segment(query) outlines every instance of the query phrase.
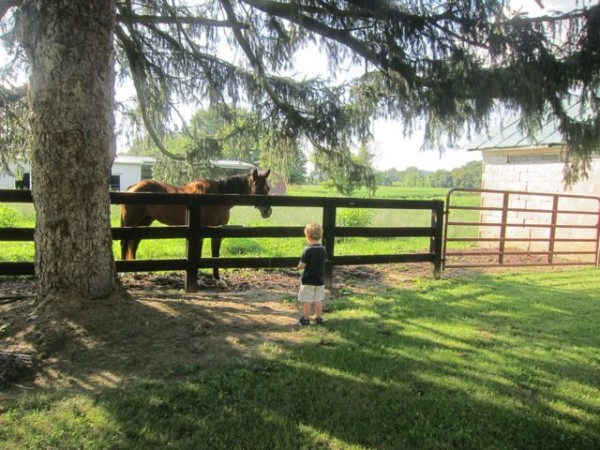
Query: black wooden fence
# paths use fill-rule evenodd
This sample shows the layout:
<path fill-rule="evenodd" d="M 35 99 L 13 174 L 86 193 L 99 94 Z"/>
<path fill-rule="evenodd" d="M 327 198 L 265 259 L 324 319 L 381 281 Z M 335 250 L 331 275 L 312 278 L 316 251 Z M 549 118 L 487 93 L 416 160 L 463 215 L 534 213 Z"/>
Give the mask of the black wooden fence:
<path fill-rule="evenodd" d="M 444 202 L 440 200 L 423 201 L 411 200 L 268 196 L 125 193 L 112 192 L 111 204 L 170 204 L 185 205 L 188 213 L 188 224 L 198 223 L 201 205 L 268 205 L 276 207 L 322 208 L 323 243 L 330 257 L 326 268 L 326 284 L 331 287 L 333 266 L 396 263 L 432 263 L 434 277 L 438 278 L 441 272 Z M 240 257 L 202 258 L 200 254 L 200 239 L 216 236 L 227 238 L 279 238 L 302 237 L 305 223 L 300 226 L 220 227 L 181 226 L 159 227 L 113 227 L 113 239 L 117 240 L 134 238 L 149 239 L 182 238 L 187 242 L 186 258 L 179 259 L 116 261 L 117 272 L 136 272 L 182 270 L 186 272 L 186 290 L 191 293 L 198 289 L 197 280 L 198 270 L 202 268 L 259 268 L 296 267 L 299 257 Z M 409 210 L 426 210 L 431 212 L 431 225 L 424 227 L 341 227 L 336 225 L 336 213 L 338 208 L 400 209 Z M 335 239 L 343 237 L 426 237 L 430 242 L 428 251 L 421 253 L 369 255 L 335 255 Z M 0 275 L 31 275 L 35 272 L 33 262 L 0 262 Z M 0 228 L 0 241 L 32 241 L 34 230 L 30 228 Z M 32 203 L 31 191 L 0 190 L 0 202 L 15 202 Z"/>

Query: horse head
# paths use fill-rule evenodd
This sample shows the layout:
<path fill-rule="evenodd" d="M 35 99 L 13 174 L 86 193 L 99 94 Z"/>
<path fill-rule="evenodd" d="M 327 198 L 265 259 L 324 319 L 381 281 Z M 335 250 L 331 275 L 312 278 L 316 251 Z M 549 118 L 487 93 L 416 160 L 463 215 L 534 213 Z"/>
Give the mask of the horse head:
<path fill-rule="evenodd" d="M 254 169 L 250 176 L 250 193 L 256 195 L 269 195 L 270 189 L 270 185 L 268 179 L 270 173 L 270 169 L 265 171 L 259 172 L 258 169 Z M 262 217 L 266 219 L 270 217 L 272 213 L 272 208 L 268 205 L 257 205 L 256 207 L 260 212 Z"/>

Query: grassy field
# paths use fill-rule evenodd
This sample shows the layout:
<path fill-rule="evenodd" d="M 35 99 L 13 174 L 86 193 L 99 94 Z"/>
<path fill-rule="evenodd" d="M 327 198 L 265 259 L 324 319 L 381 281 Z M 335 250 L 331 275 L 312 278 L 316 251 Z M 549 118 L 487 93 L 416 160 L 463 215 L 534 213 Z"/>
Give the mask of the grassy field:
<path fill-rule="evenodd" d="M 318 449 L 503 449 L 600 449 L 600 332 L 600 280 L 596 268 L 554 273 L 500 273 L 432 281 L 418 278 L 402 285 L 374 283 L 367 291 L 351 281 L 328 302 L 327 325 L 300 330 L 263 344 L 259 354 L 208 369 L 185 363 L 164 367 L 163 377 L 143 377 L 102 389 L 71 388 L 22 391 L 18 399 L 0 402 L 0 449 Z M 98 367 L 99 375 L 110 379 L 111 374 Z"/>
<path fill-rule="evenodd" d="M 403 226 L 430 226 L 430 214 L 425 211 L 361 210 L 342 209 L 338 210 L 338 225 L 362 225 L 376 227 Z M 268 220 L 261 219 L 257 209 L 238 206 L 233 209 L 230 224 L 249 226 L 302 226 L 310 221 L 322 222 L 322 211 L 318 208 L 274 208 L 272 216 Z M 347 238 L 336 242 L 336 255 L 406 253 L 423 251 L 429 247 L 428 240 L 423 238 L 381 239 Z M 242 238 L 223 240 L 222 256 L 297 256 L 304 244 L 303 238 L 291 239 L 253 239 Z M 185 258 L 185 240 L 168 240 L 142 241 L 138 254 L 138 259 Z M 439 199 L 445 200 L 447 189 L 437 188 L 415 188 L 379 187 L 376 198 L 414 199 L 421 200 Z M 0 220 L 0 226 L 10 226 L 33 227 L 34 217 L 32 205 L 20 204 L 4 205 L 4 211 L 0 211 L 0 218 L 7 217 L 4 221 Z M 0 242 L 0 261 L 32 261 L 34 257 L 33 242 Z M 288 194 L 295 196 L 336 196 L 319 186 L 290 186 Z M 455 200 L 455 204 L 479 205 L 479 195 L 458 195 Z M 118 207 L 113 206 L 111 217 L 113 226 L 119 226 L 120 220 Z M 460 212 L 465 216 L 465 220 L 477 220 L 477 213 L 469 212 Z M 119 242 L 114 242 L 115 256 L 120 257 Z M 209 255 L 209 245 L 204 245 L 203 255 Z M 476 233 L 476 229 L 471 229 L 467 233 Z M 357 196 L 365 195 L 358 191 Z"/>

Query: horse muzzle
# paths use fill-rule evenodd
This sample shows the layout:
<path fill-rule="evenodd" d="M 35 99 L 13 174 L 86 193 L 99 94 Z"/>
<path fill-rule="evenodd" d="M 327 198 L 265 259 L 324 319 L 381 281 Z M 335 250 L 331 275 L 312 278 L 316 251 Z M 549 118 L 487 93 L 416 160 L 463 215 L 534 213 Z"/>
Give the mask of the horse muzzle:
<path fill-rule="evenodd" d="M 256 206 L 256 208 L 260 211 L 262 218 L 264 218 L 265 219 L 270 217 L 272 213 L 272 209 L 271 206 Z"/>

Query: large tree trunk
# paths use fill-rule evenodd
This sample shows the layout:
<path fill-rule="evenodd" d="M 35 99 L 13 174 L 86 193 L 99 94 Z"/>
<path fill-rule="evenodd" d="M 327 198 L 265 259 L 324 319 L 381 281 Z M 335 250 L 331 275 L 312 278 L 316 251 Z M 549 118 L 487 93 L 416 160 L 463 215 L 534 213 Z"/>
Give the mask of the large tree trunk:
<path fill-rule="evenodd" d="M 37 296 L 39 302 L 59 300 L 76 302 L 81 299 L 105 298 L 120 290 L 112 250 L 108 177 L 115 150 L 113 103 L 114 94 L 113 37 L 116 9 L 115 0 L 25 0 L 21 7 L 21 40 L 26 50 L 31 67 L 30 91 L 31 125 L 33 136 L 32 165 L 32 190 L 36 212 L 35 261 Z"/>

